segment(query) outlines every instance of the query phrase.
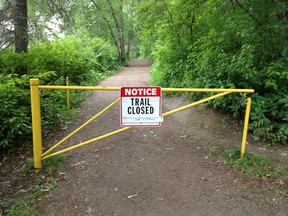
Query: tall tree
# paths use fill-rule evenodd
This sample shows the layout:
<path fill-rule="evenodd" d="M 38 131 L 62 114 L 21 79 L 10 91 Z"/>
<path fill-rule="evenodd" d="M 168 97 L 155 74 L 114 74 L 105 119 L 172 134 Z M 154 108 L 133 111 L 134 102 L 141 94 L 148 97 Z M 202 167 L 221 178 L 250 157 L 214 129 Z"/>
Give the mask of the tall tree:
<path fill-rule="evenodd" d="M 27 4 L 27 0 L 15 0 L 14 13 L 14 29 L 15 47 L 15 51 L 16 53 L 27 52 L 28 50 L 28 17 Z"/>
<path fill-rule="evenodd" d="M 133 39 L 137 36 L 133 32 L 133 24 L 131 20 L 133 19 L 132 15 L 134 0 L 91 0 L 83 1 L 79 0 L 77 3 L 81 6 L 81 13 L 77 14 L 75 19 L 78 30 L 83 30 L 91 37 L 95 36 L 102 37 L 111 42 L 114 46 L 118 54 L 118 58 L 121 63 L 125 63 L 127 58 L 130 54 L 131 47 L 136 44 Z"/>
<path fill-rule="evenodd" d="M 119 61 L 122 63 L 126 62 L 125 45 L 124 22 L 123 13 L 123 1 L 121 0 L 118 2 L 108 0 L 101 2 L 102 4 L 99 3 L 94 0 L 91 0 L 97 11 L 97 12 L 103 20 L 107 30 L 108 30 L 114 44 L 115 45 L 118 52 Z"/>

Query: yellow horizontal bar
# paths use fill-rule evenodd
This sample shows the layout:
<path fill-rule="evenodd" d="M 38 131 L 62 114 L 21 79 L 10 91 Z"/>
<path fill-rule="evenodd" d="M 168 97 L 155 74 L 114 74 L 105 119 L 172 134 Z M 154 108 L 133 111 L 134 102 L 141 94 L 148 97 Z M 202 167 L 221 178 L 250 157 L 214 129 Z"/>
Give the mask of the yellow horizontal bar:
<path fill-rule="evenodd" d="M 43 160 L 51 157 L 54 156 L 67 152 L 80 147 L 87 145 L 92 143 L 103 139 L 116 134 L 120 133 L 129 129 L 131 128 L 129 127 L 125 127 L 120 129 L 119 129 L 103 135 L 87 141 L 73 146 L 59 151 L 45 156 L 41 159 Z"/>
<path fill-rule="evenodd" d="M 45 89 L 62 90 L 93 90 L 110 91 L 119 91 L 120 89 L 120 87 L 104 87 L 88 86 L 57 86 L 43 85 L 39 85 L 39 89 Z"/>
<path fill-rule="evenodd" d="M 162 88 L 162 91 L 165 92 L 219 92 L 242 93 L 253 93 L 254 91 L 254 89 L 226 89 L 202 88 Z"/>
<path fill-rule="evenodd" d="M 71 137 L 77 133 L 92 122 L 101 115 L 107 111 L 119 102 L 120 98 L 119 98 L 113 102 L 101 111 L 94 116 L 89 120 L 82 125 L 57 143 L 52 147 L 44 153 L 43 153 L 42 157 L 46 155 L 62 144 Z"/>
<path fill-rule="evenodd" d="M 165 92 L 225 92 L 244 93 L 253 93 L 254 91 L 254 89 L 227 89 L 199 88 L 162 88 L 162 91 Z M 57 86 L 43 85 L 39 85 L 39 89 L 47 89 L 70 90 L 91 90 L 110 91 L 119 91 L 121 87 L 104 87 L 84 86 Z"/>
<path fill-rule="evenodd" d="M 220 97 L 224 96 L 228 94 L 230 94 L 233 92 L 225 92 L 223 93 L 222 93 L 206 98 L 195 102 L 181 107 L 175 109 L 167 112 L 161 115 L 164 116 L 162 117 L 170 115 L 175 113 L 192 107 L 206 102 L 217 98 Z"/>

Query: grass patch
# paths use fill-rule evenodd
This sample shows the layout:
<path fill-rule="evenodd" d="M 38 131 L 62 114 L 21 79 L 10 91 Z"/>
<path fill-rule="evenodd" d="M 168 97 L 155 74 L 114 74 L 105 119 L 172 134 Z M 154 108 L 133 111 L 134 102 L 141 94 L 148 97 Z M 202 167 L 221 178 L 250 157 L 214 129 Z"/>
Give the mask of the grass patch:
<path fill-rule="evenodd" d="M 43 160 L 43 168 L 39 174 L 34 174 L 34 160 L 30 158 L 25 161 L 20 170 L 25 176 L 29 175 L 33 177 L 35 182 L 32 187 L 25 192 L 25 195 L 20 197 L 14 198 L 4 202 L 0 202 L 0 206 L 4 206 L 4 210 L 0 211 L 0 216 L 4 215 L 9 216 L 30 216 L 39 215 L 35 208 L 35 204 L 40 197 L 46 193 L 52 193 L 52 189 L 57 186 L 57 182 L 53 178 L 53 174 L 60 171 L 62 162 L 68 155 L 58 155 L 53 157 Z"/>
<path fill-rule="evenodd" d="M 6 210 L 5 211 L 4 210 L 3 215 L 10 216 L 28 216 L 39 215 L 36 210 L 35 207 L 36 202 L 39 197 L 46 193 L 52 193 L 52 189 L 57 185 L 57 182 L 52 179 L 54 178 L 47 178 L 45 183 L 39 183 L 33 187 L 31 191 L 26 195 L 23 197 L 11 199 L 5 203 L 4 202 L 4 206 L 6 206 Z M 2 213 L 0 213 L 1 216 L 2 214 Z"/>
<path fill-rule="evenodd" d="M 264 156 L 252 154 L 246 152 L 242 160 L 240 157 L 241 153 L 239 149 L 233 149 L 222 151 L 224 150 L 218 149 L 214 149 L 213 152 L 220 156 L 221 160 L 222 159 L 232 167 L 235 169 L 237 169 L 254 176 L 259 177 L 265 176 L 266 177 L 275 176 L 279 176 L 280 172 L 273 167 L 270 158 Z"/>
<path fill-rule="evenodd" d="M 60 171 L 62 161 L 69 156 L 61 154 L 50 158 L 46 159 L 42 161 L 42 165 L 43 167 L 40 173 L 46 175 L 50 175 L 54 172 Z M 28 158 L 21 168 L 21 172 L 25 175 L 30 174 L 28 173 L 34 172 L 34 161 L 32 158 Z"/>

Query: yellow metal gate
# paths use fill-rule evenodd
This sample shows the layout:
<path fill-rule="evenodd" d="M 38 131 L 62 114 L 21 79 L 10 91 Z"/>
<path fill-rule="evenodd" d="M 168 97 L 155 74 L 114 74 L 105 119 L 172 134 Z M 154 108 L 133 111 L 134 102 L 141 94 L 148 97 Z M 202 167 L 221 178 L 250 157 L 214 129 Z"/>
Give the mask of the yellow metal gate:
<path fill-rule="evenodd" d="M 67 95 L 69 92 L 69 90 L 86 90 L 109 91 L 119 91 L 121 87 L 95 87 L 73 86 L 69 86 L 67 82 L 67 86 L 55 86 L 39 85 L 39 79 L 31 79 L 30 82 L 31 102 L 32 120 L 33 145 L 34 167 L 37 173 L 42 167 L 42 160 L 67 152 L 72 150 L 95 142 L 130 129 L 130 127 L 124 127 L 97 137 L 93 139 L 80 143 L 68 148 L 52 153 L 50 153 L 63 143 L 97 118 L 119 102 L 119 98 L 113 102 L 85 123 L 68 135 L 63 139 L 57 143 L 44 153 L 42 151 L 42 136 L 41 123 L 40 100 L 40 96 L 39 91 L 42 89 L 67 90 Z M 164 113 L 161 115 L 164 117 L 175 113 L 212 100 L 232 93 L 252 93 L 255 91 L 252 89 L 211 89 L 189 88 L 162 88 L 162 92 L 212 92 L 217 94 L 200 100 Z M 251 102 L 251 98 L 247 98 L 246 103 L 246 109 L 243 132 L 241 150 L 241 159 L 245 155 L 246 143 L 249 119 L 250 114 Z M 69 106 L 69 100 L 67 100 L 68 108 Z"/>

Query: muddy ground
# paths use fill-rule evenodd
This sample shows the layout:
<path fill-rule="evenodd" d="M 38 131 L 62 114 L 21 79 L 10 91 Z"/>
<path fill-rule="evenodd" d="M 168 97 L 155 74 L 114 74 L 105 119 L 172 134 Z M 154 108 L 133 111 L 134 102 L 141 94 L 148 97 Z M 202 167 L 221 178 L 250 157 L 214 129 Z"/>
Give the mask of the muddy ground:
<path fill-rule="evenodd" d="M 215 216 L 238 215 L 264 216 L 279 215 L 283 216 L 288 215 L 288 196 L 282 189 L 287 187 L 285 180 L 274 178 L 257 178 L 249 176 L 231 168 L 212 153 L 212 149 L 216 147 L 225 149 L 240 148 L 242 135 L 242 127 L 237 122 L 226 115 L 209 108 L 197 107 L 164 118 L 163 126 L 156 128 L 133 128 L 122 133 L 70 152 L 68 158 L 63 162 L 62 170 L 58 175 L 59 186 L 51 194 L 47 194 L 39 199 L 37 203 L 37 209 L 41 215 L 62 215 L 135 216 L 190 216 L 211 215 Z M 148 61 L 140 60 L 132 60 L 129 65 L 98 85 L 103 86 L 148 86 L 150 65 Z M 110 110 L 79 133 L 66 142 L 62 148 L 83 142 L 89 139 L 120 128 L 119 123 L 119 104 Z M 119 92 L 95 92 L 90 95 L 79 111 L 77 118 L 70 124 L 68 129 L 62 136 L 72 131 L 119 97 Z M 258 153 L 271 156 L 274 163 L 286 169 L 288 160 L 288 147 L 271 147 L 267 144 L 253 141 L 249 136 L 247 150 L 251 153 Z M 179 97 L 168 98 L 163 97 L 163 112 L 190 103 L 185 98 Z M 12 176 L 12 171 L 1 169 L 0 195 L 4 196 L 9 189 L 6 176 Z M 8 163 L 9 159 L 1 162 L 3 167 Z M 54 143 L 61 138 L 55 135 Z M 19 192 L 24 187 L 19 187 Z"/>

